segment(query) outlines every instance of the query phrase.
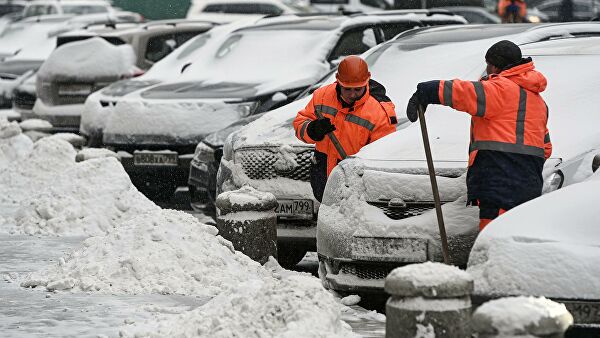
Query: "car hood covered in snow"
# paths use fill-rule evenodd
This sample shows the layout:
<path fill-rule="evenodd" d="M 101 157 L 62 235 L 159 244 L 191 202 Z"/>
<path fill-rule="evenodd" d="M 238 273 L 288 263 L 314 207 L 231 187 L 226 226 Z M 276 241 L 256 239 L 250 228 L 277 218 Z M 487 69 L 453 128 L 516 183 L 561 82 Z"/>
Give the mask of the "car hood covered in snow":
<path fill-rule="evenodd" d="M 597 225 L 600 213 L 597 203 L 600 198 L 600 182 L 598 171 L 590 180 L 567 187 L 528 202 L 511 210 L 497 219 L 480 233 L 470 255 L 468 270 L 475 278 L 475 292 L 480 295 L 494 296 L 517 295 L 534 295 L 558 298 L 600 299 L 600 267 L 597 263 L 600 259 L 600 229 Z"/>

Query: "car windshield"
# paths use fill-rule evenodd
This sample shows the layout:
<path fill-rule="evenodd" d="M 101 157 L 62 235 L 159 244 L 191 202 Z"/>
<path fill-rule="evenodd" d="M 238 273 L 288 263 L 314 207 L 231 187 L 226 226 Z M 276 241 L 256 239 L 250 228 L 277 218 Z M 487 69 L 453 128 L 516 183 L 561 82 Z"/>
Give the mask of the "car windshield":
<path fill-rule="evenodd" d="M 330 67 L 326 60 L 327 54 L 335 42 L 330 31 L 322 30 L 272 30 L 253 29 L 238 31 L 223 37 L 210 47 L 203 50 L 203 57 L 198 57 L 196 62 L 190 66 L 183 75 L 186 79 L 193 80 L 222 81 L 225 77 L 229 82 L 240 83 L 260 83 L 264 84 L 275 81 L 285 81 L 289 83 L 291 79 L 300 82 L 298 87 L 312 83 L 325 73 Z"/>
<path fill-rule="evenodd" d="M 74 14 L 79 15 L 88 14 L 107 13 L 108 11 L 107 7 L 106 6 L 96 5 L 62 5 L 63 11 L 66 14 Z"/>

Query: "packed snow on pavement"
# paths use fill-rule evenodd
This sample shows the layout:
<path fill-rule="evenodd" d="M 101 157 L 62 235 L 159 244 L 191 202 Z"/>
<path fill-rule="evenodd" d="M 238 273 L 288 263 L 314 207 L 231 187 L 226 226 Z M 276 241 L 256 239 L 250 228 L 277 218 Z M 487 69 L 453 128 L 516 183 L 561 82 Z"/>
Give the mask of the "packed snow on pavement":
<path fill-rule="evenodd" d="M 353 312 L 322 287 L 319 280 L 307 274 L 284 270 L 272 261 L 263 266 L 234 250 L 231 243 L 218 236 L 216 228 L 199 222 L 194 216 L 178 211 L 160 209 L 136 190 L 118 161 L 113 157 L 98 157 L 80 162 L 74 161 L 78 152 L 67 142 L 57 137 L 45 137 L 34 143 L 22 134 L 19 125 L 2 120 L 0 124 L 0 157 L 2 200 L 0 229 L 8 240 L 22 238 L 21 234 L 43 236 L 64 236 L 66 241 L 73 236 L 91 236 L 58 258 L 56 263 L 49 263 L 30 273 L 5 274 L 4 279 L 12 287 L 20 285 L 37 294 L 39 289 L 52 290 L 51 297 L 83 297 L 84 292 L 92 297 L 175 295 L 201 299 L 213 298 L 203 305 L 176 311 L 177 314 L 160 314 L 117 329 L 125 336 L 162 336 L 166 335 L 226 337 L 235 336 L 256 337 L 273 336 L 286 337 L 305 336 L 318 337 L 353 336 L 352 329 L 341 317 Z M 352 317 L 363 316 L 382 323 L 378 316 L 363 313 Z"/>

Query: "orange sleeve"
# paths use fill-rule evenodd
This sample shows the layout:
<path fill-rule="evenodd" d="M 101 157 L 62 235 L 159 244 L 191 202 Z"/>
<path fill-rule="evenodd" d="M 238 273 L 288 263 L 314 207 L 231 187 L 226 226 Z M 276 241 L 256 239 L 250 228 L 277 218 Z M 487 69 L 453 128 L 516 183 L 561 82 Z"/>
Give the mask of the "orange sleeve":
<path fill-rule="evenodd" d="M 548 129 L 546 126 L 546 131 L 544 139 L 544 155 L 545 159 L 551 158 L 550 157 L 552 153 L 552 143 L 550 139 L 550 134 Z"/>
<path fill-rule="evenodd" d="M 391 102 L 380 102 L 382 109 L 382 114 L 377 115 L 379 117 L 375 124 L 375 129 L 371 133 L 369 139 L 371 143 L 383 137 L 396 131 L 396 124 L 392 124 L 392 117 L 395 122 L 397 120 L 395 110 L 395 105 Z"/>
<path fill-rule="evenodd" d="M 306 130 L 309 123 L 317 119 L 315 114 L 314 107 L 314 94 L 310 101 L 305 108 L 298 112 L 296 117 L 293 122 L 296 137 L 303 142 L 313 144 L 317 142 L 310 138 Z"/>
<path fill-rule="evenodd" d="M 441 104 L 448 106 L 457 110 L 465 112 L 473 116 L 484 117 L 487 103 L 486 100 L 486 89 L 482 81 L 465 81 L 457 79 L 452 80 L 442 80 L 439 85 L 438 92 L 439 99 Z"/>

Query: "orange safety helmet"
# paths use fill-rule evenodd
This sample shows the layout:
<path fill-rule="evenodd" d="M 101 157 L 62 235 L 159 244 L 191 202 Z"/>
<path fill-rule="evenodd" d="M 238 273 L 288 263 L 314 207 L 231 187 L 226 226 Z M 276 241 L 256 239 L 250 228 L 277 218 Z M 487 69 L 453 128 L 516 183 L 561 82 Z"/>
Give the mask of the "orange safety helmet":
<path fill-rule="evenodd" d="M 370 78 L 370 74 L 367 63 L 361 58 L 358 56 L 352 55 L 343 59 L 339 65 L 337 73 L 336 78 L 339 84 L 344 87 L 351 88 L 363 87 L 366 86 Z"/>

